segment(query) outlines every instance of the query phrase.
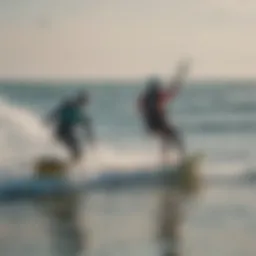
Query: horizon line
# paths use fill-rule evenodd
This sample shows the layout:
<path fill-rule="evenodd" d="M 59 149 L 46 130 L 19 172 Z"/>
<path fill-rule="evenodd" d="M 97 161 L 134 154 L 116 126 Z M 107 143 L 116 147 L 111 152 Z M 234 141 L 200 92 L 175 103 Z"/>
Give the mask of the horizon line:
<path fill-rule="evenodd" d="M 50 78 L 42 77 L 6 77 L 0 78 L 0 83 L 54 83 L 54 84 L 75 82 L 76 83 L 92 83 L 96 84 L 105 83 L 136 83 L 146 81 L 149 76 L 143 77 L 131 77 L 127 78 L 123 77 L 124 78 L 112 77 L 102 77 L 98 78 L 94 77 L 68 77 L 64 78 L 58 77 L 48 77 Z M 238 77 L 232 76 L 199 76 L 197 77 L 192 77 L 187 79 L 190 83 L 199 82 L 241 82 L 239 81 L 256 82 L 256 76 L 236 76 Z M 164 76 L 159 75 L 160 79 Z"/>

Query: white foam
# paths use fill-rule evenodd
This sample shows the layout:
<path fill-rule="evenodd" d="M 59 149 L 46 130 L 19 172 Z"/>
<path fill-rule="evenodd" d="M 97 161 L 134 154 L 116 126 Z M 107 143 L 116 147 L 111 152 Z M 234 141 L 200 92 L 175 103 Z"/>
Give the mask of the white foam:
<path fill-rule="evenodd" d="M 26 109 L 10 104 L 7 100 L 0 99 L 0 121 L 1 125 L 0 140 L 0 164 L 1 174 L 5 174 L 24 173 L 28 172 L 28 168 L 31 160 L 41 154 L 44 154 L 56 151 L 61 154 L 60 150 L 53 144 L 49 131 L 38 116 Z"/>

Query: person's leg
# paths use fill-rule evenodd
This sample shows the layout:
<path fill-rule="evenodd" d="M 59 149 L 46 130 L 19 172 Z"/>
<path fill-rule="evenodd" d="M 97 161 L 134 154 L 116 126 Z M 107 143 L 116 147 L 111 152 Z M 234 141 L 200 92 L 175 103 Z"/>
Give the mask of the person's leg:
<path fill-rule="evenodd" d="M 75 162 L 76 161 L 77 161 L 81 158 L 82 154 L 81 149 L 79 145 L 78 141 L 75 137 L 74 134 L 70 134 L 66 139 L 66 145 L 70 152 L 71 156 L 71 160 Z"/>
<path fill-rule="evenodd" d="M 72 130 L 62 130 L 57 133 L 57 137 L 60 142 L 63 143 L 69 152 L 71 156 L 71 160 L 74 161 L 78 161 L 81 157 L 82 154 L 81 149 L 79 143 L 74 134 Z"/>
<path fill-rule="evenodd" d="M 167 152 L 171 149 L 169 148 L 174 144 L 179 150 L 180 154 L 182 158 L 185 156 L 185 148 L 183 139 L 181 135 L 181 132 L 177 130 L 174 126 L 169 124 L 164 120 L 162 120 L 161 127 L 161 131 L 162 147 L 163 153 L 166 159 Z"/>
<path fill-rule="evenodd" d="M 161 147 L 161 152 L 162 164 L 164 165 L 168 165 L 169 163 L 169 157 L 168 155 L 173 144 L 180 150 L 181 157 L 185 157 L 185 149 L 181 134 L 176 130 L 174 126 L 170 125 L 169 125 L 164 116 L 160 116 L 159 115 L 155 116 L 151 116 L 151 117 L 146 119 L 146 127 L 148 132 L 156 134 L 160 139 Z"/>
<path fill-rule="evenodd" d="M 167 134 L 166 134 L 168 138 L 169 136 L 170 143 L 172 143 L 179 148 L 181 155 L 184 156 L 185 154 L 185 147 L 183 137 L 180 130 L 179 132 L 173 125 L 169 125 L 168 128 Z"/>
<path fill-rule="evenodd" d="M 167 138 L 166 134 L 161 131 L 160 134 L 161 151 L 162 158 L 162 162 L 164 166 L 167 165 L 168 165 L 169 161 L 168 152 L 169 154 L 170 147 L 169 138 Z"/>

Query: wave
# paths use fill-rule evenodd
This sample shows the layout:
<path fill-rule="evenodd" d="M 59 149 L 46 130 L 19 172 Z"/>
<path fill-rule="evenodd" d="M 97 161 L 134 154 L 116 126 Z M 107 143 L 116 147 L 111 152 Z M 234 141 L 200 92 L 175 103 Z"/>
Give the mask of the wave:
<path fill-rule="evenodd" d="M 28 165 L 32 158 L 49 151 L 53 149 L 51 141 L 48 130 L 38 116 L 28 110 L 19 106 L 13 105 L 6 100 L 0 98 L 0 120 L 1 124 L 0 143 L 0 163 L 1 169 L 7 168 L 5 169 L 9 171 L 16 169 L 16 171 L 23 172 L 20 170 L 28 168 Z"/>
<path fill-rule="evenodd" d="M 33 162 L 38 157 L 48 155 L 58 156 L 63 158 L 67 157 L 67 153 L 63 147 L 55 141 L 52 135 L 52 129 L 44 123 L 43 118 L 30 109 L 14 104 L 6 99 L 0 98 L 0 121 L 1 125 L 0 142 L 0 177 L 19 175 L 18 176 L 30 175 Z M 161 164 L 159 152 L 159 146 L 156 141 L 147 142 L 144 146 L 140 143 L 129 143 L 125 146 L 116 144 L 117 139 L 112 143 L 99 141 L 95 148 L 90 149 L 85 146 L 85 157 L 79 166 L 74 170 L 72 170 L 72 176 L 76 177 L 80 177 L 84 175 L 96 173 L 106 170 L 131 171 L 140 168 L 154 168 L 158 169 Z M 240 160 L 238 155 L 225 155 L 223 151 L 220 156 L 216 155 L 222 146 L 217 143 L 215 138 L 211 144 L 210 138 L 201 137 L 201 140 L 197 138 L 191 143 L 193 146 L 193 151 L 205 151 L 205 154 L 211 153 L 213 161 L 206 161 L 203 167 L 204 173 L 228 173 L 232 174 L 240 171 L 245 168 L 244 159 L 244 154 Z M 195 145 L 199 145 L 201 147 L 197 149 Z M 130 137 L 126 140 L 130 142 Z M 215 151 L 211 152 L 212 148 Z M 173 155 L 174 159 L 177 156 Z"/>
<path fill-rule="evenodd" d="M 1 170 L 0 175 L 29 174 L 31 171 L 31 167 L 35 158 L 45 155 L 55 155 L 61 157 L 67 157 L 67 153 L 64 148 L 53 139 L 51 132 L 51 127 L 47 127 L 40 116 L 28 109 L 11 103 L 11 102 L 4 99 L 0 99 L 0 121 L 1 125 L 0 142 L 0 168 Z M 122 148 L 100 142 L 95 149 L 86 151 L 86 157 L 80 166 L 81 172 L 85 172 L 85 168 L 93 171 L 108 168 L 119 168 L 124 170 L 133 166 L 150 166 L 158 164 L 158 156 L 156 151 L 153 146 L 151 151 L 146 151 L 134 148 Z"/>

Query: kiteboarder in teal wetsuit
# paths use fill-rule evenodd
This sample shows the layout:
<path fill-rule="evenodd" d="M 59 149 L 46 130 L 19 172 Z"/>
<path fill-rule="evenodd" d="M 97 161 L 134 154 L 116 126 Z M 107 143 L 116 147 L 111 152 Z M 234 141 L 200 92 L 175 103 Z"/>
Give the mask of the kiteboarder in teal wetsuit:
<path fill-rule="evenodd" d="M 86 128 L 88 137 L 91 142 L 93 141 L 93 136 L 91 122 L 90 118 L 84 114 L 83 109 L 89 102 L 89 98 L 87 92 L 81 92 L 73 99 L 62 102 L 59 107 L 52 112 L 49 116 L 48 121 L 55 123 L 55 131 L 54 136 L 55 134 L 56 139 L 63 143 L 70 153 L 73 161 L 75 161 L 80 159 L 82 155 L 81 143 L 80 142 L 76 132 L 76 128 L 80 126 Z"/>

